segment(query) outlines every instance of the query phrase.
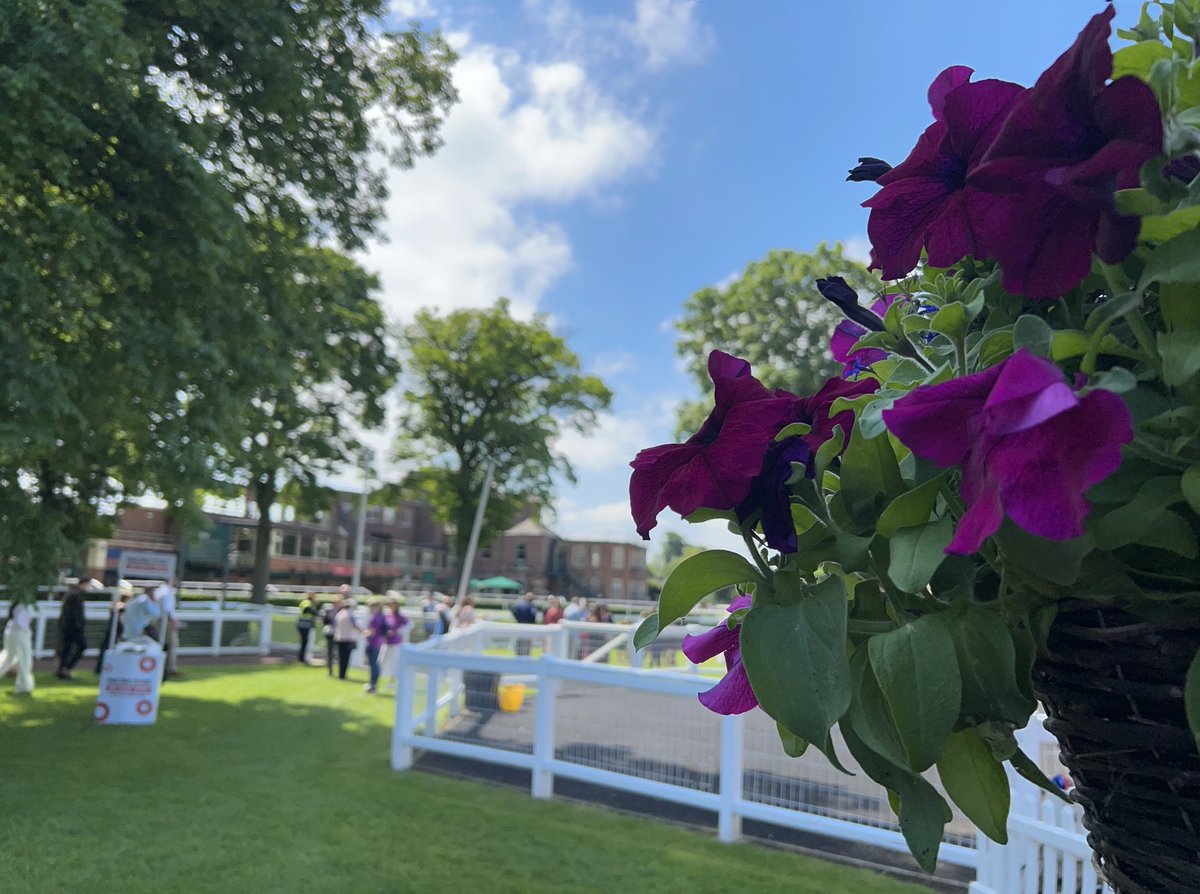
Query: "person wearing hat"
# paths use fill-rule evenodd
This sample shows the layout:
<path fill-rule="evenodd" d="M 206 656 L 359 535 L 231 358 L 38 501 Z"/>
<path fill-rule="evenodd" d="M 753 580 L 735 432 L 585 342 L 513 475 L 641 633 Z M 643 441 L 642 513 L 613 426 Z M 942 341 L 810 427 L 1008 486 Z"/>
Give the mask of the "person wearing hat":
<path fill-rule="evenodd" d="M 86 649 L 85 622 L 85 601 L 92 584 L 91 580 L 81 580 L 67 592 L 62 601 L 58 622 L 58 642 L 59 664 L 54 676 L 60 679 L 71 680 L 71 671 Z"/>

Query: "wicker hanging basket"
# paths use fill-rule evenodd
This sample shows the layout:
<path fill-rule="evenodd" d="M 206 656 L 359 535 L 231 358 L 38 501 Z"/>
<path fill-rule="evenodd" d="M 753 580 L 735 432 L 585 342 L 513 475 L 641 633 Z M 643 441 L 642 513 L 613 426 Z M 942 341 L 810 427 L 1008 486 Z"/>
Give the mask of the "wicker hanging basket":
<path fill-rule="evenodd" d="M 1056 737 L 1075 784 L 1073 798 L 1083 805 L 1090 842 L 1106 879 L 1119 894 L 1197 894 L 1200 890 L 1200 752 L 1186 721 L 1183 687 L 1187 667 L 1200 646 L 1200 618 L 1147 622 L 1120 610 L 1084 603 L 1069 603 L 1063 607 L 1051 629 L 1046 651 L 1034 665 L 1034 687 L 1049 717 L 1047 727 Z"/>

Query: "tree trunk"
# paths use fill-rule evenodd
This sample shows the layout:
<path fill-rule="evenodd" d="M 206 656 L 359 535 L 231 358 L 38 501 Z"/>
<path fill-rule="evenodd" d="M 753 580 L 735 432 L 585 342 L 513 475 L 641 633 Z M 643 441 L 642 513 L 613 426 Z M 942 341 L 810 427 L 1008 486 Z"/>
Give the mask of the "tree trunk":
<path fill-rule="evenodd" d="M 275 502 L 277 494 L 272 475 L 265 481 L 260 479 L 255 486 L 255 499 L 259 514 L 255 540 L 255 551 L 252 578 L 252 599 L 254 603 L 265 604 L 267 600 L 267 588 L 270 578 L 270 544 L 273 525 L 270 516 L 270 511 Z"/>

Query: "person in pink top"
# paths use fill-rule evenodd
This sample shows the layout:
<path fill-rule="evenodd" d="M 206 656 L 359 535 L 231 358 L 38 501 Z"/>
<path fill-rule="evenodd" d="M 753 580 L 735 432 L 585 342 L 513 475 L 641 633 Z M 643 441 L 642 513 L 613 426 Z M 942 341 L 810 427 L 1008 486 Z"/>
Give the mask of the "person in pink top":
<path fill-rule="evenodd" d="M 411 623 L 402 611 L 400 601 L 396 598 L 390 598 L 384 612 L 384 616 L 388 624 L 388 632 L 379 659 L 381 682 L 391 678 L 394 684 L 398 674 L 399 647 L 404 641 L 403 629 Z"/>

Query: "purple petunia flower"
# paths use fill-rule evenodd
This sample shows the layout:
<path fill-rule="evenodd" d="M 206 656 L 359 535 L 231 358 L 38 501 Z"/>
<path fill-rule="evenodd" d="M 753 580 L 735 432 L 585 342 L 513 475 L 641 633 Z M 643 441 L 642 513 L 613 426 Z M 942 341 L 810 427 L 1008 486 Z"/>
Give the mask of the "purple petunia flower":
<path fill-rule="evenodd" d="M 758 701 L 751 688 L 741 660 L 740 649 L 740 624 L 730 628 L 725 621 L 703 634 L 685 636 L 682 645 L 682 651 L 693 664 L 700 664 L 724 653 L 726 665 L 726 675 L 714 687 L 699 694 L 697 699 L 708 709 L 721 715 L 742 714 L 758 706 Z M 740 594 L 727 609 L 731 613 L 751 606 L 751 597 Z"/>
<path fill-rule="evenodd" d="M 854 378 L 869 370 L 871 364 L 887 358 L 888 352 L 880 348 L 864 348 L 854 351 L 854 345 L 869 332 L 866 328 L 846 318 L 835 327 L 830 343 L 830 348 L 833 358 L 846 366 L 842 374 L 846 378 Z M 871 311 L 879 317 L 884 316 L 889 305 L 897 297 L 893 295 L 877 300 L 872 306 Z"/>
<path fill-rule="evenodd" d="M 985 154 L 1013 104 L 1024 92 L 1023 86 L 993 79 L 970 83 L 971 69 L 956 65 L 943 71 L 930 86 L 928 98 L 935 120 L 922 135 L 906 160 L 877 179 L 882 189 L 862 205 L 871 209 L 867 230 L 873 249 L 873 267 L 880 269 L 885 280 L 903 277 L 916 267 L 924 247 L 931 265 L 944 268 L 969 255 L 982 259 L 990 255 L 977 235 L 979 222 L 990 213 L 989 198 L 969 183 L 969 175 Z"/>
<path fill-rule="evenodd" d="M 998 530 L 1005 515 L 1026 532 L 1051 540 L 1068 540 L 1082 535 L 1089 506 L 1084 496 L 1088 488 L 1110 476 L 1121 463 L 1120 447 L 1133 436 L 1130 412 L 1120 397 L 1106 390 L 1093 390 L 1081 396 L 1066 383 L 1058 366 L 1023 349 L 998 365 L 939 385 L 919 387 L 882 414 L 888 429 L 918 456 L 942 467 L 962 467 L 961 493 L 967 509 L 946 552 L 963 555 L 976 552 L 986 538 Z"/>
<path fill-rule="evenodd" d="M 683 444 L 660 445 L 640 451 L 631 464 L 630 497 L 632 513 L 639 534 L 647 540 L 660 512 L 667 506 L 684 517 L 702 507 L 719 510 L 734 509 L 745 497 L 755 476 L 760 472 L 765 451 L 776 434 L 787 424 L 796 421 L 795 396 L 783 391 L 772 393 L 750 374 L 750 363 L 716 350 L 710 354 L 708 366 L 715 392 L 715 407 L 700 430 Z"/>
<path fill-rule="evenodd" d="M 987 216 L 976 222 L 990 254 L 1001 264 L 1005 289 L 1034 298 L 1057 298 L 1080 282 L 1090 270 L 1093 251 L 1106 263 L 1118 263 L 1135 248 L 1140 219 L 1118 214 L 1113 191 L 1137 185 L 1139 167 L 1162 150 L 1161 114 L 1151 87 L 1132 75 L 1105 85 L 1114 65 L 1107 41 L 1114 12 L 1112 5 L 1093 17 L 1072 45 L 1013 106 L 981 163 L 968 174 L 968 187 L 987 195 Z"/>

